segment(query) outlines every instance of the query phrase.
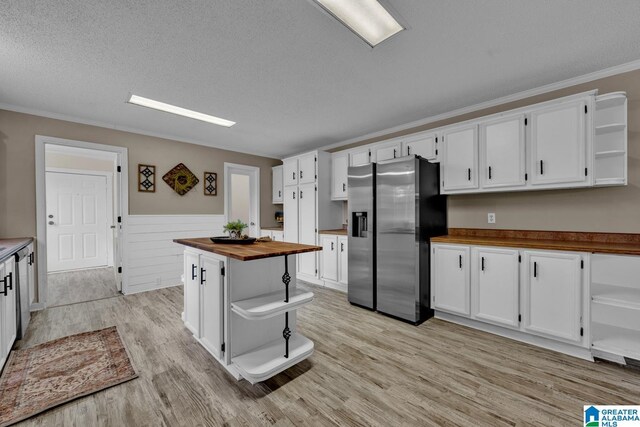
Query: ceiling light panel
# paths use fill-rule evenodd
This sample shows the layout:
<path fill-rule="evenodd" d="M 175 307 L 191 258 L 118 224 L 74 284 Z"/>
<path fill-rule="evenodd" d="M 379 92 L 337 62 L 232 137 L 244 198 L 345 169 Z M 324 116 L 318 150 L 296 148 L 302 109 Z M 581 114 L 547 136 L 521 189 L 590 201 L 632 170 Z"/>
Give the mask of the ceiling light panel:
<path fill-rule="evenodd" d="M 226 127 L 232 127 L 236 122 L 224 119 L 214 116 L 187 109 L 169 104 L 154 100 L 135 95 L 131 95 L 127 102 L 133 104 L 149 108 L 198 120 Z"/>
<path fill-rule="evenodd" d="M 376 0 L 313 0 L 329 13 L 373 47 L 404 29 L 388 11 Z"/>

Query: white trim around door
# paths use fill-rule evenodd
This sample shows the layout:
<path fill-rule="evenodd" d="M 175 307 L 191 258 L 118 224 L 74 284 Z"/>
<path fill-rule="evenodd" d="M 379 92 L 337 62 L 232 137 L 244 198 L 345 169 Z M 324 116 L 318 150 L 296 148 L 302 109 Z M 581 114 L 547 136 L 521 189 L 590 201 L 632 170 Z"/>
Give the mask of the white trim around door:
<path fill-rule="evenodd" d="M 250 179 L 250 205 L 251 215 L 254 219 L 253 224 L 249 224 L 249 228 L 254 237 L 259 237 L 260 227 L 260 168 L 258 167 L 224 162 L 224 210 L 226 222 L 230 220 L 229 215 L 229 209 L 231 201 L 231 174 L 234 173 L 248 175 Z"/>
<path fill-rule="evenodd" d="M 114 176 L 117 195 L 114 200 L 117 206 L 117 213 L 116 217 L 121 219 L 120 223 L 116 220 L 116 237 L 119 249 L 114 255 L 114 269 L 122 268 L 122 260 L 127 258 L 127 247 L 123 243 L 126 239 L 128 212 L 128 153 L 127 148 L 59 138 L 46 136 L 36 135 L 35 144 L 36 211 L 37 255 L 38 298 L 36 303 L 32 304 L 31 310 L 37 310 L 46 308 L 48 287 L 47 280 L 47 265 L 46 180 L 45 145 L 72 147 L 116 153 L 116 161 L 119 172 Z M 122 292 L 126 294 L 128 290 L 128 281 L 126 268 L 120 275 Z"/>

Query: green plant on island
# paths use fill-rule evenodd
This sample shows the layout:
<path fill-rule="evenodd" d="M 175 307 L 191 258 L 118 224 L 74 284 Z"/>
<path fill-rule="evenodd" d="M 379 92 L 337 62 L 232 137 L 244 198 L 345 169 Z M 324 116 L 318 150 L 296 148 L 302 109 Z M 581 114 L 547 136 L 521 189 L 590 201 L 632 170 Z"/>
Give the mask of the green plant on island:
<path fill-rule="evenodd" d="M 228 232 L 231 238 L 239 239 L 242 238 L 242 234 L 243 230 L 249 226 L 241 220 L 239 219 L 237 220 L 228 222 L 223 228 L 225 232 Z"/>

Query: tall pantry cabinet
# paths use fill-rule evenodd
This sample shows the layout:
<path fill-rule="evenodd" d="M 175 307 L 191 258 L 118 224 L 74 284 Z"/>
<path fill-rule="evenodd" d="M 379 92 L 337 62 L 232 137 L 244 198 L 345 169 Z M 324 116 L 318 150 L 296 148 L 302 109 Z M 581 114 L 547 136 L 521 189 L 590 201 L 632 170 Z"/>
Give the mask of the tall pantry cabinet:
<path fill-rule="evenodd" d="M 321 151 L 314 151 L 292 157 L 283 160 L 284 183 L 284 240 L 288 242 L 312 245 L 319 245 L 318 230 L 341 228 L 342 224 L 342 204 L 331 201 L 331 154 Z M 298 255 L 297 270 L 299 278 L 315 283 L 319 283 L 319 252 Z"/>

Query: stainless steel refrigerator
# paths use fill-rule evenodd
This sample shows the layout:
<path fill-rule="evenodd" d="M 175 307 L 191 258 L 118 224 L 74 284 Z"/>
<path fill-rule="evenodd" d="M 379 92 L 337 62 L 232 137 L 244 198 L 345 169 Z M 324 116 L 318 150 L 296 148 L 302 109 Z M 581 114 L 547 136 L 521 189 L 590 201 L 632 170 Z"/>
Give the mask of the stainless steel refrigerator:
<path fill-rule="evenodd" d="M 375 247 L 375 199 L 376 165 L 372 164 L 348 168 L 348 174 L 348 297 L 350 303 L 374 310 L 376 306 L 375 283 L 376 266 Z"/>
<path fill-rule="evenodd" d="M 433 311 L 430 306 L 430 237 L 446 234 L 446 197 L 439 194 L 439 165 L 430 163 L 422 158 L 409 156 L 378 163 L 376 167 L 375 189 L 376 217 L 376 307 L 377 311 L 411 322 L 419 323 L 433 316 Z"/>

